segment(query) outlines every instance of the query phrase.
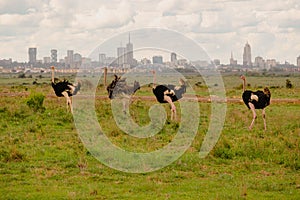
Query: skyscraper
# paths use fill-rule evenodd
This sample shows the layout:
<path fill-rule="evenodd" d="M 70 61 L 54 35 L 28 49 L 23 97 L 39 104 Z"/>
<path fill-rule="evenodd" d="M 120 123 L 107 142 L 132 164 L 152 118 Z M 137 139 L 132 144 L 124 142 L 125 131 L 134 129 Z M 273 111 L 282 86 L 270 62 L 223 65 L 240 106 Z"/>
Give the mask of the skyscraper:
<path fill-rule="evenodd" d="M 254 66 L 257 67 L 264 69 L 265 67 L 265 63 L 264 59 L 260 56 L 256 56 L 258 57 L 255 57 Z"/>
<path fill-rule="evenodd" d="M 248 45 L 248 41 L 245 45 L 244 49 L 243 58 L 243 66 L 246 67 L 252 66 L 251 55 L 251 48 L 249 44 Z"/>
<path fill-rule="evenodd" d="M 67 66 L 68 64 L 70 68 L 73 68 L 74 62 L 74 51 L 72 50 L 67 50 Z"/>
<path fill-rule="evenodd" d="M 236 61 L 233 57 L 233 53 L 231 51 L 230 65 L 233 66 L 237 66 L 237 59 Z"/>
<path fill-rule="evenodd" d="M 126 48 L 121 46 L 122 47 L 118 47 L 117 50 L 117 63 L 119 66 L 123 66 L 124 63 L 125 65 L 125 56 Z"/>
<path fill-rule="evenodd" d="M 174 63 L 177 61 L 177 57 L 176 53 L 172 52 L 171 55 L 171 62 Z"/>
<path fill-rule="evenodd" d="M 129 40 L 126 46 L 126 49 L 125 62 L 130 65 L 133 65 L 133 45 L 130 41 L 130 32 L 129 34 Z"/>
<path fill-rule="evenodd" d="M 37 49 L 38 48 L 29 48 L 28 52 L 29 56 L 29 63 L 31 64 L 35 64 L 36 63 Z"/>
<path fill-rule="evenodd" d="M 298 56 L 297 59 L 297 66 L 300 67 L 300 56 Z"/>
<path fill-rule="evenodd" d="M 53 63 L 57 63 L 57 50 L 56 49 L 52 49 L 51 52 L 51 62 Z"/>
<path fill-rule="evenodd" d="M 102 53 L 100 53 L 99 56 L 99 63 L 102 64 L 106 64 L 106 54 Z"/>
<path fill-rule="evenodd" d="M 159 55 L 160 56 L 153 56 L 152 59 L 152 63 L 155 64 L 163 64 L 163 57 Z"/>

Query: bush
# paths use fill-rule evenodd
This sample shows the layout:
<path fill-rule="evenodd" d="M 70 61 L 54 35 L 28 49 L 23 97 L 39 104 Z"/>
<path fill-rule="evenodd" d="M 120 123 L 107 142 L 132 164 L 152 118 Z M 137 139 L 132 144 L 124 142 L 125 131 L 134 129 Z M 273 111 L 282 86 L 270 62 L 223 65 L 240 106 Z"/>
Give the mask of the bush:
<path fill-rule="evenodd" d="M 18 78 L 26 78 L 25 74 L 23 73 L 22 73 L 18 75 Z"/>
<path fill-rule="evenodd" d="M 26 103 L 30 109 L 31 107 L 31 109 L 36 112 L 39 111 L 43 112 L 45 109 L 44 105 L 43 107 L 43 103 L 45 96 L 43 94 L 37 93 L 39 94 L 34 94 L 30 95 L 29 99 L 26 102 Z"/>
<path fill-rule="evenodd" d="M 290 80 L 288 79 L 286 79 L 286 88 L 290 89 L 290 88 L 294 87 L 293 86 Z"/>

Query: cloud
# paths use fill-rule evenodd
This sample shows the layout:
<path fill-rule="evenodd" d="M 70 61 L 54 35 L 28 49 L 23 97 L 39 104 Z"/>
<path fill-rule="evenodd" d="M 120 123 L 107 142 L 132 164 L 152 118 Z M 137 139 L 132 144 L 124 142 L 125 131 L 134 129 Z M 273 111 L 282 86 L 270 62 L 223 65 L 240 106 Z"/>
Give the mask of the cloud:
<path fill-rule="evenodd" d="M 189 32 L 200 27 L 202 19 L 201 20 L 201 15 L 194 13 L 190 13 L 192 14 L 188 14 L 169 16 L 161 16 L 158 21 L 159 24 L 158 25 L 162 27 L 164 26 L 165 27 L 170 29 L 174 29 L 183 32 Z"/>
<path fill-rule="evenodd" d="M 41 1 L 39 0 L 8 0 L 10 1 L 4 0 L 0 0 L 0 14 L 5 14 L 3 13 L 10 14 L 25 14 L 29 11 L 35 11 L 40 10 L 43 6 L 43 5 L 48 3 L 50 1 L 48 0 Z"/>
<path fill-rule="evenodd" d="M 115 28 L 119 28 L 131 22 L 134 22 L 134 17 L 136 14 L 133 10 L 130 5 L 125 2 L 120 3 L 118 6 L 113 8 L 109 8 L 104 6 L 99 7 L 96 11 L 80 13 L 74 15 L 74 19 L 72 22 L 72 27 L 76 29 L 88 29 L 88 30 L 92 29 Z"/>
<path fill-rule="evenodd" d="M 1 27 L 0 37 L 3 36 L 11 36 L 28 35 L 34 33 L 39 26 L 40 21 L 40 19 L 41 21 L 43 16 L 41 14 L 32 12 L 33 13 L 28 13 L 23 15 L 19 14 L 4 14 L 0 15 L 0 29 Z"/>
<path fill-rule="evenodd" d="M 257 55 L 273 57 L 277 56 L 281 60 L 292 60 L 299 52 L 299 45 L 294 42 L 300 40 L 300 13 L 300 0 L 291 0 L 287 1 L 275 0 L 271 3 L 258 0 L 243 1 L 239 0 L 215 0 L 207 1 L 191 0 L 187 1 L 181 0 L 125 0 L 121 1 L 115 0 L 110 1 L 100 0 L 16 0 L 0 0 L 0 41 L 5 48 L 0 49 L 0 55 L 6 57 L 22 57 L 27 61 L 27 47 L 34 45 L 38 46 L 39 55 L 48 54 L 51 48 L 57 48 L 60 52 L 64 52 L 69 48 L 87 55 L 94 47 L 107 38 L 124 31 L 146 27 L 158 27 L 172 29 L 188 36 L 205 46 L 213 58 L 218 58 L 227 63 L 232 49 L 236 59 L 241 60 L 243 47 L 247 39 L 252 46 L 253 58 Z M 20 46 L 25 47 L 21 56 L 21 50 L 13 51 Z M 11 55 L 15 52 L 16 56 Z"/>

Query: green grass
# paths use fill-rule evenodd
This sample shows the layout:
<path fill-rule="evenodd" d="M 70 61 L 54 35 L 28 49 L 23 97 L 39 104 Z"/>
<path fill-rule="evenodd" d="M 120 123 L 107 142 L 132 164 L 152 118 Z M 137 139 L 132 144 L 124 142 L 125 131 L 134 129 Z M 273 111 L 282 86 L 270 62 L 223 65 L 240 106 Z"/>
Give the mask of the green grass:
<path fill-rule="evenodd" d="M 251 112 L 241 103 L 228 103 L 225 124 L 219 141 L 207 157 L 203 159 L 199 159 L 199 151 L 210 121 L 210 103 L 199 103 L 200 111 L 200 121 L 197 134 L 190 148 L 180 158 L 170 165 L 162 169 L 150 173 L 134 174 L 117 171 L 106 166 L 94 158 L 82 143 L 79 137 L 71 114 L 66 111 L 65 99 L 50 96 L 53 92 L 50 85 L 20 85 L 19 79 L 10 79 L 10 84 L 6 85 L 2 79 L 1 92 L 25 93 L 20 96 L 0 96 L 0 199 L 300 199 L 300 193 L 300 121 L 300 104 L 286 103 L 276 103 L 270 105 L 266 110 L 267 124 L 268 131 L 263 131 L 263 123 L 260 110 L 253 131 L 246 130 L 251 121 Z M 106 100 L 97 100 L 95 105 L 97 118 L 107 136 L 116 145 L 128 150 L 140 152 L 148 152 L 161 148 L 170 142 L 178 129 L 179 122 L 167 121 L 162 131 L 150 138 L 144 139 L 138 139 L 123 133 L 117 126 L 113 119 L 110 101 Z M 141 125 L 149 123 L 148 109 L 157 102 L 151 101 L 142 101 L 138 99 L 131 104 L 130 112 L 135 122 Z M 297 86 L 290 90 L 281 87 L 271 89 L 272 98 L 300 98 L 299 87 L 299 78 L 293 77 L 292 82 Z M 240 97 L 240 89 L 234 89 L 241 83 L 237 76 L 224 77 L 227 94 Z M 40 93 L 46 96 L 43 103 L 45 109 L 35 110 L 26 104 L 33 93 Z M 190 82 L 198 95 L 207 94 L 207 88 L 193 85 L 198 81 L 197 77 L 191 77 Z M 252 90 L 263 84 L 263 77 L 248 77 Z M 274 85 L 285 84 L 285 77 L 269 78 L 268 86 Z M 151 95 L 151 87 L 145 86 L 137 95 Z M 104 87 L 99 87 L 97 94 L 105 94 Z M 170 115 L 167 104 L 165 107 L 168 115 Z"/>

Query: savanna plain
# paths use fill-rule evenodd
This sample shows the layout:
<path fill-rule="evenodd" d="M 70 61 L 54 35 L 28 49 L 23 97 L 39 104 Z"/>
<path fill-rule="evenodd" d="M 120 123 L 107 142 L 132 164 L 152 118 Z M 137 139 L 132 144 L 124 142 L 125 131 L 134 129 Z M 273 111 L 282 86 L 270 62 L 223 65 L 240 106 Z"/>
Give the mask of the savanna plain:
<path fill-rule="evenodd" d="M 258 117 L 252 130 L 247 130 L 252 118 L 252 114 L 241 100 L 242 89 L 240 80 L 238 75 L 223 75 L 227 98 L 237 100 L 226 102 L 227 108 L 224 125 L 220 138 L 210 153 L 204 158 L 199 158 L 199 151 L 211 121 L 211 103 L 207 101 L 199 102 L 199 111 L 200 117 L 197 133 L 191 145 L 183 155 L 171 164 L 159 170 L 147 173 L 127 173 L 110 168 L 98 161 L 84 145 L 77 131 L 72 114 L 66 110 L 66 104 L 65 99 L 56 97 L 50 83 L 50 74 L 45 75 L 27 74 L 20 76 L 13 74 L 1 74 L 0 87 L 0 199 L 296 199 L 300 198 L 300 74 L 284 75 L 265 74 L 247 75 L 247 88 L 253 90 L 262 90 L 265 85 L 269 87 L 272 94 L 271 105 L 266 108 L 267 131 L 263 131 L 263 120 L 261 116 L 261 110 L 257 110 Z M 168 116 L 163 128 L 155 136 L 141 139 L 125 134 L 117 125 L 114 119 L 110 102 L 103 84 L 99 84 L 96 91 L 95 110 L 100 125 L 103 131 L 113 144 L 123 149 L 138 152 L 150 152 L 160 149 L 172 141 L 180 126 L 180 118 L 176 121 L 170 121 L 169 105 L 163 105 Z M 147 125 L 150 121 L 148 113 L 151 106 L 158 103 L 153 98 L 146 99 L 142 96 L 153 97 L 150 85 L 145 85 L 135 94 L 130 106 L 130 114 L 133 121 L 141 126 Z M 187 96 L 193 90 L 198 97 L 209 98 L 209 90 L 201 76 L 189 74 L 186 78 L 189 85 Z M 89 77 L 80 77 L 83 81 L 82 90 L 84 94 L 85 88 L 90 87 Z M 74 75 L 59 75 L 63 78 L 74 79 Z M 287 79 L 292 83 L 292 88 L 287 88 Z M 113 78 L 110 74 L 108 81 Z M 175 104 L 179 108 L 179 101 Z"/>

